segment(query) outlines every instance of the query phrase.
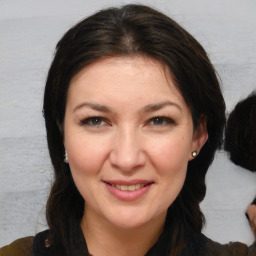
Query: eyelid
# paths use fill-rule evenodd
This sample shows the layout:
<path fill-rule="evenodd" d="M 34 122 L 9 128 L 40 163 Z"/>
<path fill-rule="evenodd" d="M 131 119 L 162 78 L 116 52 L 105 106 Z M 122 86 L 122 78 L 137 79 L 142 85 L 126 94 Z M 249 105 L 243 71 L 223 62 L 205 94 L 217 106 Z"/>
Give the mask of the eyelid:
<path fill-rule="evenodd" d="M 99 116 L 90 116 L 85 118 L 84 118 L 79 122 L 81 126 L 87 125 L 88 126 L 97 127 L 102 126 L 102 124 L 96 125 L 88 123 L 91 122 L 95 117 L 95 119 L 99 119 L 100 121 L 106 123 L 104 124 L 109 124 L 108 120 L 106 118 Z"/>
<path fill-rule="evenodd" d="M 157 118 L 162 119 L 162 122 L 163 120 L 164 124 L 157 124 L 159 125 L 155 124 L 151 124 L 157 126 L 162 126 L 170 124 L 175 124 L 175 121 L 173 120 L 174 119 L 166 116 L 156 116 L 151 118 L 147 121 L 147 124 L 149 124 L 153 121 L 157 119 Z"/>
<path fill-rule="evenodd" d="M 82 119 L 79 122 L 80 125 L 83 126 L 99 127 L 104 125 L 108 125 L 112 126 L 108 119 L 104 117 L 95 115 L 96 116 L 89 116 Z M 164 126 L 176 124 L 176 123 L 173 118 L 166 116 L 162 116 L 158 115 L 160 116 L 155 116 L 151 118 L 146 121 L 146 125 L 159 126 Z M 98 124 L 94 124 L 91 122 L 96 121 L 93 119 L 97 119 L 100 123 Z M 155 121 L 161 121 L 157 124 L 158 123 L 152 123 Z M 158 119 L 160 120 L 157 120 Z"/>

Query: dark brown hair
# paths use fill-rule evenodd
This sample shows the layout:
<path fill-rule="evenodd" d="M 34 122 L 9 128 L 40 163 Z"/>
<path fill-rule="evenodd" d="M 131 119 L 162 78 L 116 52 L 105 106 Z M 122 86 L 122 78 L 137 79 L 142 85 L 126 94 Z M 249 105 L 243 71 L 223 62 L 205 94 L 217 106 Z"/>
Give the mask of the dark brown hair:
<path fill-rule="evenodd" d="M 111 8 L 100 11 L 80 22 L 68 31 L 57 44 L 56 53 L 49 71 L 45 89 L 44 104 L 44 112 L 49 150 L 55 174 L 55 179 L 48 199 L 46 212 L 48 224 L 54 241 L 66 246 L 65 242 L 66 232 L 64 223 L 68 220 L 80 222 L 84 211 L 84 201 L 76 188 L 70 173 L 69 166 L 63 162 L 64 150 L 62 129 L 65 112 L 66 98 L 70 81 L 82 68 L 100 58 L 108 56 L 143 56 L 160 61 L 168 67 L 174 79 L 177 87 L 191 110 L 194 126 L 196 128 L 202 116 L 206 117 L 209 137 L 207 142 L 202 149 L 200 153 L 194 160 L 189 162 L 187 175 L 183 189 L 178 197 L 168 210 L 168 218 L 175 222 L 176 232 L 181 242 L 187 227 L 200 234 L 204 221 L 204 217 L 200 210 L 199 204 L 205 196 L 206 189 L 205 182 L 205 174 L 214 157 L 215 152 L 221 141 L 223 128 L 225 120 L 225 105 L 216 74 L 214 69 L 201 45 L 186 31 L 174 21 L 165 15 L 149 7 L 140 5 L 127 5 L 120 8 Z M 171 233 L 167 228 L 164 232 Z"/>
<path fill-rule="evenodd" d="M 256 173 L 256 91 L 251 93 L 248 97 L 240 101 L 231 112 L 228 119 L 225 131 L 225 142 L 224 147 L 227 152 L 229 152 L 230 158 L 233 163 L 251 171 Z"/>

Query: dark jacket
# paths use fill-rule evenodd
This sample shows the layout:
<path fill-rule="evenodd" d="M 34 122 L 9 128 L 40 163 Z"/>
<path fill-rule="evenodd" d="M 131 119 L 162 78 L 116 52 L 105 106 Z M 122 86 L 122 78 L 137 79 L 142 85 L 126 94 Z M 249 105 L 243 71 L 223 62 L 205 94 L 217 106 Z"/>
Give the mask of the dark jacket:
<path fill-rule="evenodd" d="M 45 237 L 47 237 L 48 231 L 45 231 L 38 234 L 34 237 L 28 237 L 16 240 L 11 244 L 0 249 L 0 256 L 63 256 L 59 252 L 50 247 L 48 248 L 44 245 Z M 239 242 L 222 245 L 209 239 L 202 234 L 200 234 L 197 240 L 198 256 L 256 256 L 256 242 L 250 247 L 244 244 Z M 81 256 L 86 255 L 85 249 L 87 245 L 83 245 L 82 248 L 77 248 L 76 252 L 72 253 L 72 256 Z M 183 255 L 189 256 L 190 254 L 189 250 L 186 250 Z M 154 256 L 162 256 L 157 254 Z"/>

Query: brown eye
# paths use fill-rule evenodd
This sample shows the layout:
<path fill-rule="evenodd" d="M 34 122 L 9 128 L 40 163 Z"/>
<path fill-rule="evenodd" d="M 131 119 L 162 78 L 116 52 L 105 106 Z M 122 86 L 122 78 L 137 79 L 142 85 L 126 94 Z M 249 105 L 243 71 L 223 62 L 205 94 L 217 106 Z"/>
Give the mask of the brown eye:
<path fill-rule="evenodd" d="M 88 118 L 84 120 L 81 121 L 81 124 L 84 125 L 94 126 L 98 126 L 102 125 L 103 121 L 104 122 L 103 118 L 99 117 L 91 117 L 89 118 Z"/>
<path fill-rule="evenodd" d="M 155 117 L 157 118 L 153 118 L 152 123 L 155 125 L 162 125 L 164 121 L 164 118 L 160 117 Z"/>
<path fill-rule="evenodd" d="M 164 117 L 155 117 L 151 119 L 150 118 L 150 123 L 153 125 L 159 126 L 164 125 L 175 123 L 174 122 L 172 119 Z"/>

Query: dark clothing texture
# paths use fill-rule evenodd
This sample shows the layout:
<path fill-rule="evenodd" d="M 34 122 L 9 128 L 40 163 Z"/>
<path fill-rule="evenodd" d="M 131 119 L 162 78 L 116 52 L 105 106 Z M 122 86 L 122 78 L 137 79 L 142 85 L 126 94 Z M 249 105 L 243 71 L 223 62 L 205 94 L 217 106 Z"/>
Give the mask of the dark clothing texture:
<path fill-rule="evenodd" d="M 19 239 L 15 241 L 9 245 L 0 248 L 0 256 L 33 256 L 32 246 L 34 238 L 31 236 L 29 237 L 27 237 Z"/>
<path fill-rule="evenodd" d="M 242 243 L 237 242 L 224 245 L 222 245 L 209 239 L 202 234 L 198 235 L 195 243 L 193 243 L 194 248 L 190 246 L 185 246 L 180 256 L 188 256 L 195 255 L 195 251 L 197 251 L 196 255 L 201 256 L 256 256 L 256 242 L 250 247 Z M 19 239 L 15 241 L 9 245 L 4 247 L 0 249 L 0 256 L 63 256 L 61 248 L 55 248 L 52 246 L 46 247 L 45 242 L 48 236 L 48 230 L 39 233 L 34 237 L 28 237 Z M 78 240 L 74 241 L 75 245 L 73 248 L 71 255 L 74 256 L 84 256 L 89 255 L 87 249 L 86 243 L 83 237 L 79 242 Z M 165 256 L 153 249 L 151 254 L 150 252 L 149 255 L 160 256 Z M 82 233 L 78 235 L 82 235 Z"/>

